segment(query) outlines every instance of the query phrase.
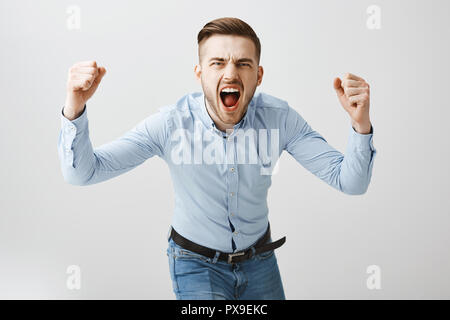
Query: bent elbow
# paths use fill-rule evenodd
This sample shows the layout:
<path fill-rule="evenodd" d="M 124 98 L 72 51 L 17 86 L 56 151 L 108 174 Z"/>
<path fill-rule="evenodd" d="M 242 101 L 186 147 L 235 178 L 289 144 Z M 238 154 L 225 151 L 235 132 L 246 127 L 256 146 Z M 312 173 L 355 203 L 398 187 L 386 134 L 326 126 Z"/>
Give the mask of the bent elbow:
<path fill-rule="evenodd" d="M 368 189 L 368 185 L 362 187 L 361 186 L 353 188 L 344 188 L 340 190 L 345 194 L 350 195 L 362 195 L 366 193 Z"/>
<path fill-rule="evenodd" d="M 68 178 L 66 177 L 65 176 L 64 181 L 67 183 L 74 186 L 84 186 L 88 184 L 84 181 L 79 179 L 72 178 Z"/>
<path fill-rule="evenodd" d="M 78 172 L 71 172 L 63 171 L 63 178 L 65 182 L 71 185 L 78 186 L 85 186 L 89 184 L 89 179 L 87 179 L 79 174 L 76 173 Z"/>

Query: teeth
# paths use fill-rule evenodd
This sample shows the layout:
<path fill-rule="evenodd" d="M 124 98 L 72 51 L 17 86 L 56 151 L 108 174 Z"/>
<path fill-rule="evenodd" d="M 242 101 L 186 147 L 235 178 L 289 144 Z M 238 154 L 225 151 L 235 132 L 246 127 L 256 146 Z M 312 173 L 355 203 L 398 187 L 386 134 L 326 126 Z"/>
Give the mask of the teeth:
<path fill-rule="evenodd" d="M 220 92 L 238 92 L 240 91 L 234 88 L 225 88 Z"/>

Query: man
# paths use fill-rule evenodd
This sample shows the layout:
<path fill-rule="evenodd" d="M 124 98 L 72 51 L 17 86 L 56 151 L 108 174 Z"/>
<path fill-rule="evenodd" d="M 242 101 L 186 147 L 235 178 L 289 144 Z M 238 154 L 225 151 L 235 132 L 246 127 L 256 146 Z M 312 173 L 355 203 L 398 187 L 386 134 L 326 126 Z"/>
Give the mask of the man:
<path fill-rule="evenodd" d="M 70 67 L 67 85 L 67 98 L 61 114 L 62 127 L 58 143 L 59 156 L 65 181 L 75 185 L 87 185 L 101 182 L 129 171 L 156 154 L 168 163 L 175 190 L 175 208 L 170 232 L 167 252 L 174 293 L 178 299 L 285 299 L 283 287 L 274 250 L 284 244 L 285 238 L 272 242 L 268 219 L 267 193 L 278 158 L 284 149 L 291 154 L 301 165 L 331 186 L 347 194 L 364 194 L 370 182 L 375 151 L 372 141 L 373 130 L 369 116 L 369 85 L 360 77 L 347 73 L 343 80 L 335 77 L 334 86 L 340 103 L 350 115 L 349 138 L 345 156 L 333 148 L 285 101 L 264 93 L 253 94 L 263 79 L 263 68 L 259 65 L 261 49 L 259 40 L 252 28 L 242 20 L 234 18 L 220 18 L 207 23 L 198 34 L 199 63 L 195 67 L 194 72 L 204 92 L 188 94 L 175 103 L 146 118 L 121 137 L 94 150 L 89 139 L 86 102 L 92 96 L 106 72 L 105 67 L 98 67 L 95 61 L 81 62 Z"/>

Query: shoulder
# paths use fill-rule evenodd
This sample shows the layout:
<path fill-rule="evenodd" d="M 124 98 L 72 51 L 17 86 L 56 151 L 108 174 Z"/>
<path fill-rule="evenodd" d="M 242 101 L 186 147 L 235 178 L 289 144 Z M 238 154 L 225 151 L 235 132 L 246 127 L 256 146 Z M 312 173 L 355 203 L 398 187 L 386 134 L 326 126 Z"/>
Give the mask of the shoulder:
<path fill-rule="evenodd" d="M 290 108 L 288 102 L 273 95 L 264 92 L 260 92 L 255 94 L 252 100 L 254 111 L 254 118 L 256 124 L 267 125 L 273 126 L 280 127 L 284 125 L 288 116 Z"/>
<path fill-rule="evenodd" d="M 287 112 L 287 111 L 289 107 L 288 102 L 282 99 L 270 94 L 264 92 L 260 92 L 256 94 L 255 94 L 252 100 L 254 100 L 254 104 L 257 110 L 263 111 L 264 110 L 269 110 L 277 112 Z"/>

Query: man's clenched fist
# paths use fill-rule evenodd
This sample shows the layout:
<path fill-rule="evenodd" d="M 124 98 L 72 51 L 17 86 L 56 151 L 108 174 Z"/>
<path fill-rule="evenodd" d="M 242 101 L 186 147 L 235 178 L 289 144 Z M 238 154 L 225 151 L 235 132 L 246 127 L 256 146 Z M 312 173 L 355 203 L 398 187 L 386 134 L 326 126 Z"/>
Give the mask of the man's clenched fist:
<path fill-rule="evenodd" d="M 67 92 L 66 99 L 63 111 L 65 117 L 66 117 L 70 120 L 77 118 L 82 112 L 85 104 L 89 98 L 93 95 L 106 72 L 105 67 L 97 67 L 96 61 L 85 61 L 76 63 L 69 68 L 67 84 Z"/>
<path fill-rule="evenodd" d="M 339 77 L 334 79 L 334 88 L 343 107 L 349 114 L 351 118 L 353 128 L 358 132 L 364 134 L 370 133 L 371 129 L 371 123 L 369 114 L 370 98 L 370 91 L 369 84 L 362 78 L 347 72 L 342 81 Z"/>

